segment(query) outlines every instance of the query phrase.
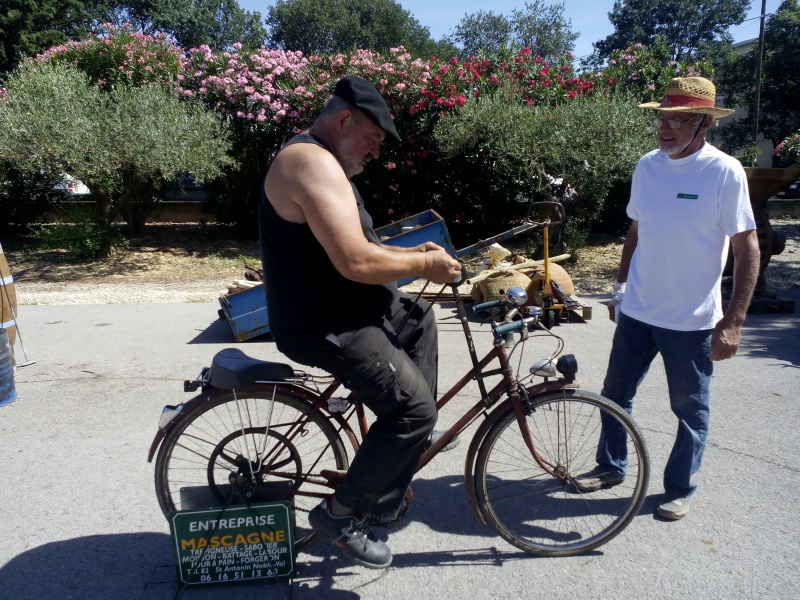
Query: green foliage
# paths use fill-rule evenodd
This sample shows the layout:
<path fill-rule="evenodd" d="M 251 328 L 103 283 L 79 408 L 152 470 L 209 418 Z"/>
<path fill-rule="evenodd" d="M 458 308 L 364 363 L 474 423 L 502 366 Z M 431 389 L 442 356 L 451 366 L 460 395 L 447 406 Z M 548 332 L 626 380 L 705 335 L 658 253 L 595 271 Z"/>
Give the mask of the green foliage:
<path fill-rule="evenodd" d="M 249 48 L 257 48 L 263 44 L 266 36 L 260 13 L 243 10 L 235 0 L 85 0 L 86 8 L 96 24 L 111 24 L 117 27 L 127 27 L 154 36 L 161 32 L 175 39 L 179 45 L 189 48 L 207 45 L 217 51 L 228 49 L 237 41 Z"/>
<path fill-rule="evenodd" d="M 597 89 L 609 93 L 630 95 L 637 98 L 641 103 L 659 100 L 671 79 L 676 77 L 699 76 L 713 79 L 713 68 L 711 63 L 705 60 L 693 61 L 677 61 L 671 59 L 671 51 L 664 39 L 658 36 L 649 47 L 638 43 L 628 48 L 614 51 L 604 67 L 595 71 L 589 79 L 594 82 Z"/>
<path fill-rule="evenodd" d="M 460 57 L 467 58 L 484 54 L 491 54 L 499 52 L 504 48 L 511 47 L 511 34 L 512 24 L 506 16 L 489 11 L 479 11 L 472 14 L 465 14 L 457 26 L 451 40 L 456 45 L 461 48 Z"/>
<path fill-rule="evenodd" d="M 609 14 L 609 19 L 615 28 L 615 32 L 594 44 L 599 59 L 606 59 L 616 50 L 632 46 L 637 43 L 651 45 L 657 37 L 662 37 L 670 49 L 672 60 L 685 60 L 695 58 L 702 47 L 713 40 L 732 41 L 728 31 L 730 27 L 742 23 L 752 0 L 615 0 L 613 9 Z"/>
<path fill-rule="evenodd" d="M 394 0 L 279 0 L 269 9 L 266 21 L 268 26 L 271 46 L 291 51 L 298 50 L 305 54 L 341 52 L 358 49 L 386 52 L 391 48 L 401 46 L 420 56 L 427 56 L 448 46 L 438 45 L 431 40 L 428 28 L 423 26 Z"/>
<path fill-rule="evenodd" d="M 93 259 L 99 256 L 103 247 L 103 236 L 101 228 L 95 222 L 66 223 L 58 221 L 52 224 L 45 225 L 33 233 L 33 237 L 35 238 L 40 249 L 48 249 L 67 250 L 75 257 L 83 259 Z"/>
<path fill-rule="evenodd" d="M 97 207 L 97 221 L 105 235 L 104 252 L 110 251 L 110 224 L 124 210 L 133 229 L 140 228 L 164 184 L 189 171 L 200 181 L 216 177 L 223 166 L 231 163 L 225 154 L 228 146 L 220 121 L 214 116 L 179 100 L 158 87 L 135 88 L 120 85 L 107 92 L 91 85 L 86 75 L 67 65 L 27 62 L 8 79 L 8 102 L 0 102 L 0 118 L 6 125 L 0 132 L 0 158 L 30 172 L 41 170 L 60 173 L 65 172 L 84 182 L 91 191 Z"/>
<path fill-rule="evenodd" d="M 250 49 L 254 49 L 263 45 L 266 39 L 266 31 L 259 12 L 251 12 L 241 9 L 236 0 L 160 0 L 157 4 L 158 10 L 153 16 L 153 23 L 157 30 L 167 33 L 174 37 L 178 44 L 185 48 L 191 48 L 207 45 L 214 50 L 219 51 L 229 49 L 237 42 Z"/>
<path fill-rule="evenodd" d="M 800 5 L 797 0 L 784 0 L 777 11 L 768 17 L 765 26 L 759 125 L 759 131 L 776 145 L 800 128 L 800 31 Z M 754 44 L 748 54 L 732 56 L 723 69 L 718 84 L 718 93 L 724 95 L 726 105 L 748 107 L 748 115 L 744 118 L 723 121 L 718 129 L 728 152 L 736 152 L 744 145 L 752 142 L 755 96 L 755 79 L 758 50 L 758 44 Z"/>
<path fill-rule="evenodd" d="M 555 196 L 563 198 L 572 229 L 572 243 L 579 239 L 601 212 L 605 198 L 617 182 L 629 180 L 638 159 L 654 146 L 654 132 L 648 116 L 628 99 L 615 97 L 580 97 L 571 102 L 555 107 L 527 106 L 507 101 L 501 94 L 491 99 L 472 100 L 461 111 L 445 116 L 436 127 L 436 141 L 447 156 L 462 163 L 461 171 L 487 174 L 464 180 L 458 191 L 465 205 L 477 209 L 476 219 L 484 223 L 506 224 L 521 212 L 520 199 L 549 199 Z M 492 190 L 486 190 L 486 180 L 491 180 Z M 491 203 L 481 196 L 491 192 Z M 552 180 L 563 177 L 562 182 Z"/>
<path fill-rule="evenodd" d="M 571 21 L 564 19 L 564 2 L 553 4 L 546 4 L 541 0 L 535 0 L 531 2 L 526 2 L 523 10 L 513 9 L 511 16 L 512 29 L 514 36 L 514 43 L 519 47 L 526 47 L 531 49 L 532 53 L 550 61 L 556 60 L 574 49 L 574 43 L 579 35 L 571 30 Z"/>
<path fill-rule="evenodd" d="M 456 45 L 460 46 L 462 58 L 498 53 L 507 48 L 530 48 L 533 54 L 550 61 L 554 61 L 572 51 L 578 34 L 571 31 L 571 21 L 563 19 L 564 3 L 546 5 L 542 0 L 535 0 L 531 2 L 526 2 L 523 9 L 514 9 L 510 16 L 482 11 L 465 15 L 457 26 L 451 40 Z"/>
<path fill-rule="evenodd" d="M 0 73 L 11 72 L 25 56 L 34 56 L 52 46 L 83 35 L 89 31 L 89 23 L 83 12 L 83 3 L 79 0 L 4 0 L 0 9 Z"/>
<path fill-rule="evenodd" d="M 0 237 L 5 234 L 21 233 L 31 223 L 35 222 L 44 213 L 51 208 L 54 199 L 53 188 L 60 180 L 60 176 L 44 172 L 24 173 L 12 164 L 4 161 L 0 161 Z"/>

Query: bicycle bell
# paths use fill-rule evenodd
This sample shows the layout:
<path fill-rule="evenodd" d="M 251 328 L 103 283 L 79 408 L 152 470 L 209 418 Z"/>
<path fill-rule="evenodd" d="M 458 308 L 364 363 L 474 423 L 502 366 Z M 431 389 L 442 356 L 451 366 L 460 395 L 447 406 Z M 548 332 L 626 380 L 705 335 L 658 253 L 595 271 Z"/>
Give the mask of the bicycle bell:
<path fill-rule="evenodd" d="M 506 293 L 506 300 L 512 305 L 517 307 L 522 306 L 527 302 L 528 298 L 527 294 L 525 290 L 519 287 L 510 287 Z"/>

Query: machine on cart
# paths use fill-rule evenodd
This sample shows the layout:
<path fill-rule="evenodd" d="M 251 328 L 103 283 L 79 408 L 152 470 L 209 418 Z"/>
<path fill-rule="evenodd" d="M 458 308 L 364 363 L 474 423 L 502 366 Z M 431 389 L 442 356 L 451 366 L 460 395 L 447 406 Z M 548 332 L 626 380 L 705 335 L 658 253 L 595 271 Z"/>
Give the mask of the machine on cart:
<path fill-rule="evenodd" d="M 429 210 L 387 225 L 376 230 L 383 244 L 404 247 L 411 247 L 430 241 L 442 246 L 452 257 L 462 259 L 496 243 L 509 239 L 534 228 L 544 226 L 545 252 L 548 257 L 548 228 L 564 222 L 564 209 L 558 202 L 538 202 L 530 205 L 553 205 L 561 217 L 555 222 L 539 223 L 529 220 L 530 212 L 521 224 L 501 233 L 459 250 L 454 247 L 444 220 L 435 210 Z M 242 291 L 221 296 L 219 300 L 221 307 L 219 314 L 229 325 L 236 341 L 241 342 L 269 332 L 269 323 L 263 284 Z M 581 308 L 580 302 L 564 297 L 557 283 L 550 280 L 547 261 L 545 261 L 545 282 L 542 287 L 541 300 L 544 310 L 544 323 L 551 328 L 556 316 L 561 316 L 565 311 Z M 397 282 L 400 286 L 406 284 L 416 278 L 408 278 Z M 587 318 L 588 307 L 583 307 L 583 317 Z"/>

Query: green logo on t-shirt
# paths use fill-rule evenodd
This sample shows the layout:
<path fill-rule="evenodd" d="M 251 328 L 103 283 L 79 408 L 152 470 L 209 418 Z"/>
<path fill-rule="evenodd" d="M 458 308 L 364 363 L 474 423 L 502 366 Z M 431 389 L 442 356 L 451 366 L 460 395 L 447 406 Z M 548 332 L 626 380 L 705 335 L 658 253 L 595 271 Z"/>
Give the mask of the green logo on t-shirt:
<path fill-rule="evenodd" d="M 698 199 L 700 195 L 694 194 L 679 193 L 677 196 L 678 199 Z"/>

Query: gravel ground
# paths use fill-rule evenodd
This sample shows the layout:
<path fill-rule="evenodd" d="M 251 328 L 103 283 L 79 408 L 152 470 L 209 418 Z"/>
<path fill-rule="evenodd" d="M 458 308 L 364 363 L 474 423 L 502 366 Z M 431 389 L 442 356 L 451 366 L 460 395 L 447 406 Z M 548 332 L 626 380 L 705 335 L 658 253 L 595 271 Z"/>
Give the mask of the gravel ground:
<path fill-rule="evenodd" d="M 231 261 L 214 263 L 212 258 L 197 258 L 195 252 L 191 255 L 200 266 L 190 266 L 195 263 L 182 263 L 179 275 L 171 274 L 170 261 L 155 260 L 159 265 L 146 264 L 128 265 L 123 268 L 110 268 L 107 273 L 101 272 L 102 266 L 90 267 L 91 273 L 64 272 L 39 266 L 15 272 L 14 254 L 9 252 L 9 263 L 15 278 L 18 303 L 28 305 L 46 304 L 51 305 L 91 304 L 207 302 L 216 301 L 234 279 L 244 279 L 241 262 Z M 610 293 L 619 259 L 621 243 L 608 243 L 583 249 L 577 265 L 565 265 L 571 273 L 577 296 Z M 776 292 L 800 287 L 800 220 L 771 220 L 773 229 L 786 235 L 787 243 L 782 253 L 773 256 L 766 272 L 769 290 Z M 253 246 L 245 248 L 236 247 L 233 251 L 252 256 L 255 250 Z M 420 286 L 418 282 L 406 287 L 415 292 Z M 462 286 L 462 292 L 468 294 L 471 286 Z M 431 285 L 428 291 L 438 291 L 438 286 Z"/>

